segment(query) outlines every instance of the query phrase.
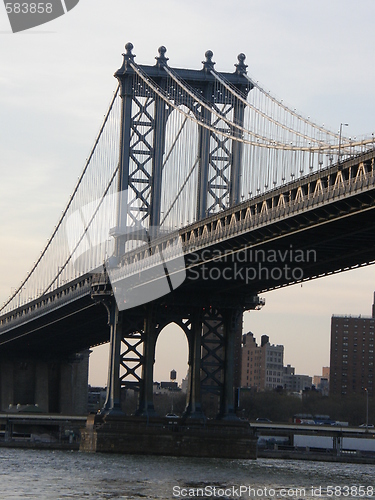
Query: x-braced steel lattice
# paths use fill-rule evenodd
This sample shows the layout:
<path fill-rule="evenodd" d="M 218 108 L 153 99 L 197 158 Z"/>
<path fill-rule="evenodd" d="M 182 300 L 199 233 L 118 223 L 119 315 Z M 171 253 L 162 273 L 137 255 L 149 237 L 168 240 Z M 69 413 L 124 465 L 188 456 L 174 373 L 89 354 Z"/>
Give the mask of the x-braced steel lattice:
<path fill-rule="evenodd" d="M 208 192 L 207 207 L 207 213 L 210 214 L 229 207 L 229 202 L 232 156 L 231 146 L 233 142 L 228 137 L 220 136 L 212 131 L 210 133 L 210 148 L 209 161 L 208 184 L 207 188 Z M 229 134 L 230 130 L 226 122 L 221 118 L 217 118 L 212 123 L 213 127 L 218 128 Z M 224 117 L 229 117 L 233 110 L 233 104 L 225 104 L 220 107 L 220 114 Z M 219 108 L 215 104 L 214 108 Z"/>
<path fill-rule="evenodd" d="M 202 338 L 201 343 L 202 347 L 201 368 L 201 387 L 202 391 L 208 392 L 222 396 L 224 380 L 225 354 L 225 340 L 224 321 L 222 316 L 217 309 L 212 308 L 203 316 L 202 333 Z"/>
<path fill-rule="evenodd" d="M 122 387 L 139 391 L 142 380 L 143 352 L 144 335 L 144 319 L 142 313 L 132 314 L 127 311 L 121 313 L 122 330 L 121 331 L 120 364 L 120 382 Z"/>

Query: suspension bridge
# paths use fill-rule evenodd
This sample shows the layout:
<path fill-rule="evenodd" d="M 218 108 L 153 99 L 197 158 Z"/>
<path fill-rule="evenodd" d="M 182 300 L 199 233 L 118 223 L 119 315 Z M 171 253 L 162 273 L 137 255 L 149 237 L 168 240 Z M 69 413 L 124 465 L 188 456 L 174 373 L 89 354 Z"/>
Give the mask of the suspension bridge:
<path fill-rule="evenodd" d="M 63 367 L 91 347 L 110 341 L 110 353 L 107 399 L 103 414 L 121 414 L 120 388 L 133 388 L 139 392 L 138 415 L 153 416 L 153 366 L 157 336 L 166 325 L 174 321 L 186 333 L 189 347 L 189 386 L 185 416 L 202 418 L 202 393 L 207 392 L 217 396 L 219 417 L 229 419 L 235 415 L 234 388 L 239 385 L 238 365 L 243 311 L 260 308 L 264 303 L 258 294 L 266 291 L 375 262 L 375 208 L 374 137 L 347 138 L 342 123 L 338 132 L 328 130 L 279 101 L 248 75 L 245 55 L 240 53 L 232 73 L 217 72 L 212 51 L 206 51 L 202 69 L 180 69 L 170 66 L 165 47 L 160 47 L 154 66 L 138 65 L 132 44 L 126 44 L 122 67 L 115 73 L 118 84 L 93 147 L 72 194 L 48 242 L 30 272 L 0 309 L 1 410 L 33 394 L 34 404 L 40 396 L 45 411 L 65 411 L 61 398 L 51 396 L 52 386 L 61 393 Z M 16 384 L 19 363 L 33 367 L 34 382 Z"/>

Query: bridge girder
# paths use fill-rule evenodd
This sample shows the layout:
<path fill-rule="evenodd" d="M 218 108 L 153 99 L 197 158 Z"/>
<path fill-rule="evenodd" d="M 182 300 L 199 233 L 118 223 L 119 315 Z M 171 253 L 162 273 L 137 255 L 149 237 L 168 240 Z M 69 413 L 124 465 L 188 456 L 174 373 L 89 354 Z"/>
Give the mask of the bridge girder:
<path fill-rule="evenodd" d="M 245 249 L 261 250 L 278 249 L 285 251 L 292 247 L 304 251 L 315 248 L 318 257 L 315 261 L 302 263 L 304 277 L 296 282 L 314 278 L 369 264 L 375 261 L 375 186 L 374 151 L 364 155 L 285 186 L 269 193 L 240 204 L 189 226 L 179 231 L 187 265 L 187 273 L 204 265 L 223 268 L 227 262 L 210 261 L 207 257 L 216 251 L 229 259 Z M 85 276 L 5 315 L 0 318 L 0 353 L 14 352 L 31 349 L 35 352 L 73 352 L 109 341 L 109 333 L 106 327 L 106 312 L 102 306 L 93 304 L 91 297 L 91 276 Z M 170 295 L 164 297 L 156 303 L 162 304 L 187 303 L 191 300 L 210 305 L 210 300 L 227 302 L 229 289 L 234 301 L 276 288 L 293 284 L 294 280 L 253 280 L 247 283 L 242 280 L 204 280 L 200 269 L 200 279 L 187 280 Z M 154 243 L 162 250 L 168 246 L 168 234 Z M 137 252 L 130 252 L 123 260 L 123 265 L 129 265 L 137 256 Z M 299 187 L 305 192 L 303 199 L 297 196 Z M 345 182 L 340 185 L 335 181 L 341 175 Z M 323 190 L 315 189 L 319 181 Z M 265 201 L 269 209 L 262 211 Z M 287 200 L 283 205 L 278 202 L 283 198 Z"/>

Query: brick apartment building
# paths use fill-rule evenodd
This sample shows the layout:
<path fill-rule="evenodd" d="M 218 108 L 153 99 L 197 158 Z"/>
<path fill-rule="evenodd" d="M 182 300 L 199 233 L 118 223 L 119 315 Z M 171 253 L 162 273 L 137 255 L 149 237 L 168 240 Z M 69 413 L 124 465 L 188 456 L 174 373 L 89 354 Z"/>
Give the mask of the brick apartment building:
<path fill-rule="evenodd" d="M 374 296 L 374 303 L 372 307 L 372 316 L 333 315 L 331 321 L 331 340 L 330 363 L 330 389 L 329 391 L 331 395 L 339 395 L 364 394 L 367 388 L 369 397 L 374 397 L 374 337 L 375 315 L 375 293 Z"/>

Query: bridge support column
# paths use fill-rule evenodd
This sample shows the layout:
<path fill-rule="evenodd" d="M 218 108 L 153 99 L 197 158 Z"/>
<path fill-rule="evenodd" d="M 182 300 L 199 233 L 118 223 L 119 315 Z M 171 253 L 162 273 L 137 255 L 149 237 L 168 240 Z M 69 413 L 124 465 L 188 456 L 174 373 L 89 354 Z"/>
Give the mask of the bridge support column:
<path fill-rule="evenodd" d="M 204 127 L 200 127 L 199 140 L 199 169 L 197 201 L 197 219 L 200 220 L 207 216 L 207 196 L 209 172 L 210 137 L 210 131 Z M 203 114 L 203 120 L 209 123 L 211 122 L 211 114 L 208 110 L 204 109 Z"/>
<path fill-rule="evenodd" d="M 35 404 L 35 361 L 28 359 L 20 359 L 14 361 L 14 376 L 13 403 L 23 405 L 31 405 Z"/>
<path fill-rule="evenodd" d="M 152 416 L 156 415 L 153 400 L 153 373 L 154 367 L 156 342 L 158 334 L 156 323 L 153 313 L 152 307 L 149 307 L 147 313 L 144 325 L 145 338 L 144 339 L 143 356 L 144 356 L 142 368 L 142 381 L 140 389 L 139 406 L 137 412 L 138 415 L 143 416 Z"/>
<path fill-rule="evenodd" d="M 231 169 L 230 192 L 230 206 L 233 206 L 241 201 L 241 193 L 240 186 L 242 171 L 242 161 L 243 143 L 239 140 L 232 140 L 232 162 Z M 243 128 L 244 122 L 244 114 L 245 106 L 244 102 L 239 99 L 236 99 L 234 106 L 233 120 L 236 125 Z M 242 75 L 246 74 L 247 65 L 244 64 L 245 58 L 245 54 L 239 54 L 238 59 L 238 64 L 236 64 L 236 72 L 238 75 Z M 234 128 L 233 135 L 241 140 L 242 134 L 240 128 Z M 245 89 L 241 90 L 246 93 Z"/>
<path fill-rule="evenodd" d="M 241 191 L 240 186 L 242 171 L 242 158 L 243 144 L 239 141 L 232 140 L 232 161 L 231 170 L 230 193 L 230 206 L 240 203 L 241 199 Z M 244 111 L 245 105 L 237 99 L 234 109 L 234 122 L 243 128 L 244 116 Z M 241 133 L 239 129 L 234 129 L 234 135 L 241 139 Z"/>
<path fill-rule="evenodd" d="M 49 373 L 48 366 L 47 362 L 39 361 L 41 362 L 37 362 L 35 370 L 35 403 L 43 413 L 49 413 Z"/>
<path fill-rule="evenodd" d="M 150 217 L 150 226 L 155 228 L 160 226 L 162 181 L 163 159 L 165 148 L 165 133 L 167 117 L 167 112 L 165 104 L 161 98 L 157 98 L 155 104 L 155 123 L 154 138 L 152 176 L 151 194 Z"/>
<path fill-rule="evenodd" d="M 336 435 L 332 438 L 333 440 L 333 447 L 334 453 L 338 456 L 340 456 L 341 452 L 342 444 L 342 436 L 338 435 Z"/>
<path fill-rule="evenodd" d="M 198 147 L 199 161 L 198 182 L 197 205 L 197 219 L 200 220 L 206 217 L 208 209 L 207 203 L 208 195 L 209 170 L 210 160 L 210 145 L 211 131 L 204 127 L 200 127 L 199 134 L 199 142 Z M 206 51 L 206 60 L 204 63 L 203 70 L 209 74 L 214 68 L 214 62 L 212 62 L 212 57 L 213 55 L 211 51 Z M 203 90 L 203 94 L 207 102 L 213 102 L 213 82 L 207 82 Z M 207 124 L 211 124 L 212 116 L 211 112 L 208 108 L 203 108 L 201 119 Z"/>
<path fill-rule="evenodd" d="M 14 386 L 14 366 L 13 362 L 5 361 L 7 362 L 1 361 L 0 364 L 0 392 L 1 402 L 0 411 L 7 411 L 10 405 L 14 404 L 13 398 Z"/>
<path fill-rule="evenodd" d="M 201 314 L 197 311 L 195 311 L 192 316 L 192 321 L 190 334 L 188 335 L 189 349 L 189 358 L 188 362 L 189 366 L 187 403 L 185 413 L 188 418 L 197 418 L 199 419 L 204 418 L 201 401 L 201 346 L 202 324 Z"/>
<path fill-rule="evenodd" d="M 118 189 L 117 212 L 117 226 L 114 233 L 115 237 L 115 256 L 119 257 L 125 252 L 125 240 L 123 234 L 127 225 L 128 207 L 128 198 L 127 193 L 129 182 L 129 166 L 130 150 L 131 120 L 133 95 L 132 84 L 132 78 L 130 77 L 120 81 L 120 95 L 122 100 L 121 115 L 120 147 L 119 156 Z M 129 73 L 130 69 L 127 66 L 129 62 L 134 60 L 134 56 L 130 53 L 133 47 L 130 43 L 126 48 L 127 52 L 124 56 L 124 63 Z"/>
<path fill-rule="evenodd" d="M 88 365 L 89 351 L 75 354 L 67 359 L 61 359 L 50 362 L 43 359 L 36 359 L 24 358 L 0 363 L 0 411 L 8 411 L 10 404 L 14 406 L 20 404 L 21 408 L 27 405 L 37 405 L 40 411 L 44 413 L 61 413 L 67 415 L 83 415 L 87 413 L 88 381 Z"/>
<path fill-rule="evenodd" d="M 107 414 L 123 414 L 121 407 L 121 395 L 120 390 L 121 386 L 120 379 L 120 356 L 122 333 L 122 315 L 119 311 L 114 296 L 107 301 L 103 302 L 106 307 L 108 314 L 110 329 L 110 347 L 108 372 L 107 393 L 106 401 L 104 405 L 103 412 Z"/>
<path fill-rule="evenodd" d="M 211 394 L 211 400 L 213 404 L 217 404 L 215 412 L 218 418 L 228 420 L 237 418 L 235 414 L 235 409 L 234 386 L 239 384 L 239 362 L 242 327 L 241 323 L 243 308 L 233 305 L 233 307 L 225 307 L 219 308 L 211 307 L 206 313 L 203 318 L 202 347 L 201 370 L 201 387 L 206 393 Z M 211 416 L 213 408 L 211 408 Z"/>
<path fill-rule="evenodd" d="M 236 341 L 241 334 L 242 324 L 241 326 L 242 315 L 242 311 L 238 309 L 230 309 L 223 313 L 224 318 L 225 340 L 225 357 L 224 380 L 223 391 L 220 408 L 220 418 L 225 419 L 237 419 L 235 412 L 234 385 L 235 381 L 235 355 Z"/>
<path fill-rule="evenodd" d="M 85 351 L 81 353 L 78 353 L 66 360 L 60 362 L 60 413 L 64 415 L 83 415 L 87 414 L 88 391 L 88 369 L 89 351 Z"/>

